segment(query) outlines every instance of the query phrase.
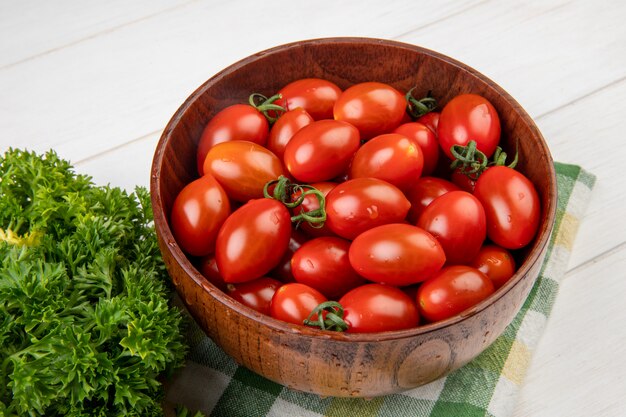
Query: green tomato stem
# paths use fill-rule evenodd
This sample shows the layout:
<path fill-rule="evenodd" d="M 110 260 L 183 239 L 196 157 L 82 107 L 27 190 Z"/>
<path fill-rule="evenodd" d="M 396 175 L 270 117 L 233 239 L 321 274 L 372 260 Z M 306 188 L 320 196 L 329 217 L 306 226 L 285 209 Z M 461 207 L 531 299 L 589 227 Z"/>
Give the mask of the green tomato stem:
<path fill-rule="evenodd" d="M 436 109 L 437 105 L 436 99 L 431 96 L 431 91 L 428 92 L 426 96 L 420 99 L 415 98 L 412 93 L 416 87 L 412 87 L 406 94 L 405 97 L 407 101 L 407 111 L 412 118 L 416 119 Z"/>
<path fill-rule="evenodd" d="M 313 309 L 307 318 L 303 322 L 304 325 L 313 327 L 317 327 L 323 330 L 335 331 L 342 332 L 347 330 L 349 326 L 343 319 L 344 315 L 344 309 L 342 305 L 335 301 L 327 301 L 320 304 Z M 317 316 L 317 320 L 312 320 L 313 316 Z"/>
<path fill-rule="evenodd" d="M 277 94 L 268 98 L 262 94 L 256 93 L 252 93 L 249 98 L 249 104 L 263 114 L 270 124 L 271 125 L 277 121 L 280 115 L 286 112 L 285 108 L 274 103 L 278 100 L 282 98 L 282 94 Z M 271 115 L 270 112 L 277 115 L 275 116 Z"/>

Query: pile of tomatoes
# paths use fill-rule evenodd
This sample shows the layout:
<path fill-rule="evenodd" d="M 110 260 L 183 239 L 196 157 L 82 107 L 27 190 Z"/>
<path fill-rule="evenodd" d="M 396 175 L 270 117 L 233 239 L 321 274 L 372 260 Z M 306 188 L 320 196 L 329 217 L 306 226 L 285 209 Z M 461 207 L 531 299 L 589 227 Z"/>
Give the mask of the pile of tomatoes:
<path fill-rule="evenodd" d="M 350 332 L 375 332 L 408 328 L 449 318 L 485 299 L 512 276 L 516 269 L 513 252 L 531 243 L 539 225 L 540 201 L 532 182 L 509 165 L 499 145 L 501 130 L 499 117 L 491 102 L 476 94 L 457 95 L 438 112 L 432 97 L 417 101 L 410 90 L 406 95 L 387 84 L 376 82 L 357 83 L 343 91 L 331 81 L 309 78 L 294 81 L 269 98 L 253 93 L 248 104 L 234 104 L 220 111 L 206 124 L 196 152 L 199 178 L 184 187 L 175 200 L 171 214 L 171 228 L 180 247 L 198 263 L 198 269 L 211 282 L 248 307 L 288 322 Z"/>

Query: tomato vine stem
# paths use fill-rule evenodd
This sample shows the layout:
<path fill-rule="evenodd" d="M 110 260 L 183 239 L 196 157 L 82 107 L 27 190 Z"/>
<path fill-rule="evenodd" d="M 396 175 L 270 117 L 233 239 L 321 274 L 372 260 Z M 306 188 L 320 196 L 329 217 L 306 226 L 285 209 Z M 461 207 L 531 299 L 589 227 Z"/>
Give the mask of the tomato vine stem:
<path fill-rule="evenodd" d="M 303 322 L 304 325 L 313 327 L 317 327 L 323 330 L 335 331 L 342 332 L 347 330 L 349 326 L 344 320 L 344 309 L 342 305 L 335 301 L 327 301 L 320 304 L 313 309 L 307 318 Z M 312 320 L 314 316 L 318 316 L 316 320 Z"/>
<path fill-rule="evenodd" d="M 322 228 L 326 219 L 326 202 L 324 194 L 312 186 L 307 184 L 299 184 L 291 182 L 287 177 L 281 175 L 277 180 L 272 180 L 265 184 L 263 191 L 265 198 L 273 198 L 283 203 L 287 208 L 292 209 L 301 205 L 307 196 L 312 195 L 317 199 L 319 208 L 308 211 L 303 210 L 298 214 L 291 217 L 291 221 L 297 225 L 304 221 L 315 228 Z M 293 200 L 294 195 L 298 195 L 297 199 Z M 271 194 L 269 188 L 274 187 Z"/>
<path fill-rule="evenodd" d="M 281 114 L 285 113 L 286 109 L 279 105 L 275 104 L 276 101 L 282 98 L 282 94 L 277 94 L 268 98 L 262 94 L 256 93 L 252 93 L 249 97 L 249 104 L 263 114 L 270 124 L 270 125 L 276 122 Z M 271 112 L 277 116 L 275 116 L 269 113 Z"/>
<path fill-rule="evenodd" d="M 427 96 L 420 99 L 415 98 L 412 93 L 416 87 L 412 87 L 406 94 L 405 97 L 407 101 L 407 111 L 412 118 L 416 119 L 436 109 L 437 105 L 436 99 L 431 96 L 431 91 L 428 91 Z"/>
<path fill-rule="evenodd" d="M 477 143 L 471 139 L 467 145 L 453 145 L 450 149 L 451 153 L 455 159 L 450 165 L 451 170 L 457 170 L 471 179 L 475 180 L 488 168 L 492 166 L 506 166 L 514 169 L 518 162 L 518 142 L 516 142 L 516 149 L 514 159 L 509 165 L 505 165 L 508 156 L 499 145 L 496 149 L 490 162 L 484 153 L 477 149 Z"/>

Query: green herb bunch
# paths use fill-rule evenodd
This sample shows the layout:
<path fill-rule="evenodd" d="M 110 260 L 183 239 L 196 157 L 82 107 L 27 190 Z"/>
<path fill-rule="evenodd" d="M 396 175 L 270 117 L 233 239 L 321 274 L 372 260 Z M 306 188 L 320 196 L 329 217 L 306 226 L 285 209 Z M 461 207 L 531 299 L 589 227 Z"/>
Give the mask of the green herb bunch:
<path fill-rule="evenodd" d="M 61 159 L 52 150 L 41 156 L 32 152 L 10 149 L 0 159 L 0 415 L 103 416 L 163 415 L 160 404 L 163 394 L 160 378 L 182 364 L 186 350 L 182 334 L 180 312 L 169 304 L 170 291 L 154 232 L 148 191 L 143 187 L 130 194 L 118 188 L 94 186 L 90 177 L 75 174 L 69 163 Z"/>

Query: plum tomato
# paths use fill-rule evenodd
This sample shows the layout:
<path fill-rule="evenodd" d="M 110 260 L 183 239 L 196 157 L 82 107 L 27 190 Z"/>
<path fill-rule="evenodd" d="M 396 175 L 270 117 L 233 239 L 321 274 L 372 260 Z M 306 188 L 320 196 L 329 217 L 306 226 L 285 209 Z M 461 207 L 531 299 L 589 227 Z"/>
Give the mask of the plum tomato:
<path fill-rule="evenodd" d="M 461 265 L 444 267 L 437 275 L 422 284 L 418 291 L 417 300 L 420 316 L 426 319 L 430 322 L 434 322 L 446 319 L 458 314 L 482 301 L 494 292 L 494 285 L 485 274 L 472 267 Z"/>
<path fill-rule="evenodd" d="M 440 114 L 439 112 L 431 111 L 419 117 L 416 122 L 420 123 L 426 126 L 437 136 L 437 130 Z"/>
<path fill-rule="evenodd" d="M 437 240 L 428 232 L 418 227 L 406 224 L 388 224 L 373 228 L 357 236 L 351 244 L 349 252 L 349 259 L 352 266 L 357 273 L 370 281 L 397 286 L 405 286 L 424 281 L 438 272 L 446 261 L 444 250 Z"/>
<path fill-rule="evenodd" d="M 204 129 L 198 145 L 197 156 L 197 168 L 201 177 L 204 173 L 204 163 L 207 154 L 212 147 L 219 143 L 236 140 L 250 141 L 261 145 L 265 145 L 269 135 L 269 124 L 265 116 L 254 107 L 247 104 L 236 104 L 227 107 L 220 111 L 209 121 Z"/>
<path fill-rule="evenodd" d="M 475 188 L 476 180 L 473 175 L 469 176 L 461 172 L 461 168 L 456 168 L 451 174 L 450 178 L 451 182 L 458 186 L 462 190 L 473 193 Z"/>
<path fill-rule="evenodd" d="M 437 129 L 439 142 L 443 151 L 449 158 L 453 159 L 450 149 L 453 145 L 467 145 L 471 139 L 477 143 L 477 149 L 484 153 L 488 158 L 492 156 L 499 142 L 501 130 L 500 121 L 496 110 L 488 100 L 481 96 L 474 94 L 462 94 L 455 97 L 446 104 L 441 112 Z"/>
<path fill-rule="evenodd" d="M 306 320 L 312 311 L 320 304 L 328 300 L 318 291 L 304 284 L 298 283 L 288 283 L 280 287 L 275 293 L 271 301 L 270 308 L 270 315 L 276 319 L 295 324 L 303 325 L 304 320 Z M 312 319 L 317 319 L 317 314 Z"/>
<path fill-rule="evenodd" d="M 286 250 L 278 265 L 271 271 L 270 275 L 285 283 L 296 281 L 293 276 L 291 265 L 291 260 L 296 250 L 300 248 L 303 244 L 309 240 L 309 237 L 298 229 L 292 227 L 291 236 Z"/>
<path fill-rule="evenodd" d="M 304 78 L 292 82 L 282 88 L 278 93 L 283 97 L 275 102 L 289 111 L 299 107 L 305 110 L 314 120 L 333 119 L 333 108 L 335 103 L 342 91 L 337 85 L 327 80 L 316 78 Z"/>
<path fill-rule="evenodd" d="M 214 251 L 218 231 L 230 213 L 230 202 L 224 189 L 212 175 L 206 175 L 186 185 L 177 196 L 173 204 L 170 219 L 173 234 L 176 241 L 185 252 L 194 256 L 204 256 Z"/>
<path fill-rule="evenodd" d="M 352 85 L 340 95 L 334 106 L 334 120 L 344 121 L 354 125 L 359 131 L 362 139 L 367 140 L 384 133 L 392 132 L 403 120 L 406 110 L 407 103 L 404 95 L 390 85 L 378 82 L 366 82 Z"/>
<path fill-rule="evenodd" d="M 214 253 L 201 257 L 198 264 L 198 269 L 203 276 L 210 282 L 218 288 L 224 292 L 227 292 L 227 283 L 223 279 L 218 269 L 217 264 Z"/>
<path fill-rule="evenodd" d="M 302 222 L 299 227 L 309 235 L 313 237 L 332 236 L 336 236 L 334 232 L 333 233 L 325 223 L 322 227 L 315 227 L 307 222 Z M 293 209 L 293 214 L 298 215 L 303 211 L 308 212 L 319 209 L 320 206 L 319 201 L 314 195 L 306 195 L 302 203 Z M 332 182 L 317 182 L 310 185 L 322 193 L 326 197 L 331 190 L 339 184 Z M 296 201 L 302 193 L 302 191 L 292 194 L 292 201 Z"/>
<path fill-rule="evenodd" d="M 485 211 L 479 200 L 471 194 L 464 191 L 450 191 L 433 200 L 422 212 L 416 225 L 432 234 L 443 247 L 448 265 L 457 264 L 469 264 L 477 255 L 486 237 L 486 220 Z"/>
<path fill-rule="evenodd" d="M 401 290 L 391 286 L 373 283 L 360 286 L 345 294 L 339 301 L 344 309 L 344 320 L 348 325 L 347 333 L 368 333 L 408 329 L 415 327 L 419 324 L 419 315 L 415 301 Z"/>
<path fill-rule="evenodd" d="M 377 136 L 364 144 L 357 150 L 351 163 L 349 171 L 349 178 L 364 178 L 369 177 L 384 180 L 396 186 L 402 190 L 406 190 L 415 180 L 421 176 L 424 163 L 424 158 L 422 150 L 418 143 L 402 134 L 392 133 Z"/>
<path fill-rule="evenodd" d="M 337 299 L 353 288 L 365 283 L 364 279 L 355 272 L 350 263 L 348 255 L 350 245 L 349 241 L 336 237 L 320 237 L 311 240 L 302 245 L 294 254 L 291 263 L 293 275 L 296 281 L 313 287 L 330 299 Z"/>
<path fill-rule="evenodd" d="M 481 174 L 476 183 L 474 194 L 482 204 L 485 210 L 487 222 L 487 236 L 496 244 L 508 249 L 519 249 L 529 244 L 536 234 L 539 224 L 541 210 L 539 197 L 535 188 L 531 181 L 518 171 L 505 166 L 495 166 L 489 168 Z"/>
<path fill-rule="evenodd" d="M 356 178 L 339 184 L 329 192 L 326 201 L 326 225 L 339 236 L 351 240 L 367 230 L 380 225 L 400 222 L 404 220 L 411 205 L 400 189 L 385 181 L 374 178 Z"/>
<path fill-rule="evenodd" d="M 288 111 L 281 115 L 271 128 L 266 147 L 271 151 L 282 161 L 284 155 L 284 151 L 287 144 L 291 139 L 295 133 L 303 127 L 313 122 L 313 118 L 302 108 L 295 108 L 295 109 Z"/>
<path fill-rule="evenodd" d="M 360 145 L 359 131 L 349 123 L 332 120 L 320 120 L 312 123 L 299 130 L 287 144 L 284 154 L 284 163 L 291 175 L 299 181 L 310 183 L 330 180 L 346 171 L 352 158 Z"/>
<path fill-rule="evenodd" d="M 507 249 L 494 245 L 487 245 L 483 246 L 476 257 L 470 265 L 487 275 L 494 285 L 495 289 L 497 289 L 504 285 L 514 274 L 516 270 L 515 261 L 510 253 Z"/>
<path fill-rule="evenodd" d="M 216 145 L 208 151 L 204 164 L 204 172 L 213 175 L 222 186 L 229 197 L 234 200 L 245 203 L 249 200 L 263 197 L 263 190 L 266 183 L 279 177 L 284 174 L 283 167 L 280 160 L 269 150 L 255 143 L 246 141 L 230 141 Z"/>
<path fill-rule="evenodd" d="M 426 176 L 432 174 L 437 166 L 439 155 L 439 143 L 433 131 L 422 123 L 413 122 L 400 125 L 394 131 L 394 133 L 401 134 L 415 141 L 419 146 L 422 152 L 424 160 L 422 174 Z"/>
<path fill-rule="evenodd" d="M 262 277 L 248 282 L 237 284 L 228 284 L 228 295 L 237 301 L 265 315 L 270 315 L 270 307 L 271 301 L 277 289 L 283 285 L 279 280 L 267 277 Z"/>
<path fill-rule="evenodd" d="M 417 223 L 419 217 L 425 208 L 436 198 L 448 192 L 461 190 L 456 185 L 446 180 L 436 177 L 421 177 L 415 181 L 411 187 L 405 193 L 411 205 L 407 218 L 413 224 Z"/>
<path fill-rule="evenodd" d="M 291 217 L 289 212 L 283 204 L 277 200 L 264 198 L 250 201 L 232 213 L 226 220 L 220 229 L 217 237 L 215 254 L 218 268 L 225 282 L 230 283 L 237 283 L 249 281 L 261 277 L 277 266 L 287 249 L 291 234 Z"/>

